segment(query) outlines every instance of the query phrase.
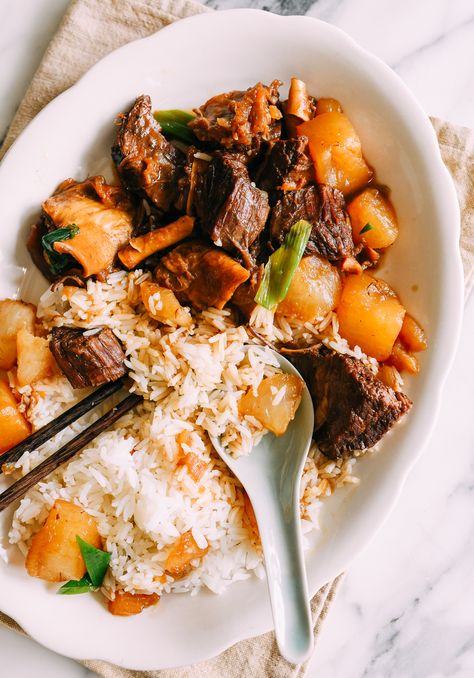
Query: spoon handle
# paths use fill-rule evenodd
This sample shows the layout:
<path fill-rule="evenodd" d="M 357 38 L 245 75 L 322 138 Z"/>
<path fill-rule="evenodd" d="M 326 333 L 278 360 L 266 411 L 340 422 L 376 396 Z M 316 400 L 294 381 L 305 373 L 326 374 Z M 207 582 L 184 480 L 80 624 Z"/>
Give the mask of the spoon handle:
<path fill-rule="evenodd" d="M 288 491 L 283 491 L 273 482 L 262 483 L 257 492 L 252 492 L 250 498 L 257 518 L 267 574 L 267 580 L 272 608 L 277 642 L 282 655 L 293 664 L 300 664 L 308 658 L 313 646 L 313 633 L 311 615 L 308 599 L 306 572 L 301 545 L 299 506 L 299 483 Z"/>

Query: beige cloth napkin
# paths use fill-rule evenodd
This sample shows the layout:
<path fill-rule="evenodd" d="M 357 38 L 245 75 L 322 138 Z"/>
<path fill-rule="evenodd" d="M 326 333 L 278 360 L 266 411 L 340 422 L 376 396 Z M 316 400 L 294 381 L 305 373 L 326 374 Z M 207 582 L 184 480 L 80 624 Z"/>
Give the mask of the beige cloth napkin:
<path fill-rule="evenodd" d="M 461 213 L 461 224 L 460 247 L 464 270 L 465 290 L 466 299 L 474 284 L 474 130 L 461 126 L 457 126 L 436 118 L 431 118 L 432 122 L 438 137 L 442 157 L 453 178 L 457 192 Z"/>
<path fill-rule="evenodd" d="M 74 0 L 66 14 L 56 35 L 50 44 L 12 123 L 0 152 L 0 158 L 31 119 L 54 97 L 75 83 L 77 79 L 104 55 L 130 41 L 149 35 L 175 20 L 210 10 L 205 7 L 189 0 Z M 84 661 L 83 664 L 105 678 L 263 678 L 302 678 L 306 665 L 294 667 L 279 655 L 273 632 L 237 643 L 217 657 L 190 667 L 168 670 L 148 672 L 129 671 L 101 661 Z M 439 120 L 432 120 L 437 132 L 444 161 L 453 175 L 458 192 L 462 213 L 461 249 L 465 271 L 466 295 L 474 281 L 474 132 L 468 129 L 454 126 Z M 315 640 L 319 635 L 322 624 L 341 581 L 341 575 L 320 589 L 311 602 Z M 0 612 L 0 623 L 21 633 L 21 627 Z"/>

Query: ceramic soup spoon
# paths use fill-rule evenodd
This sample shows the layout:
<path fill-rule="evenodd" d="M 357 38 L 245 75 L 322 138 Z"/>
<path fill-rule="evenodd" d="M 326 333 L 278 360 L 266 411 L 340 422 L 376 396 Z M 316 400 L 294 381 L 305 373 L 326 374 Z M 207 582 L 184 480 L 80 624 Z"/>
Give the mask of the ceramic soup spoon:
<path fill-rule="evenodd" d="M 313 634 L 301 537 L 299 495 L 301 475 L 312 438 L 314 413 L 311 397 L 308 390 L 304 385 L 301 402 L 294 418 L 283 435 L 278 437 L 271 433 L 266 434 L 248 456 L 242 456 L 236 459 L 228 454 L 217 438 L 211 437 L 212 443 L 219 455 L 241 482 L 251 501 L 258 525 L 263 551 L 276 637 L 281 654 L 290 662 L 296 664 L 302 663 L 310 655 L 313 645 Z M 273 352 L 281 368 L 285 372 L 301 376 L 291 363 L 277 352 Z"/>

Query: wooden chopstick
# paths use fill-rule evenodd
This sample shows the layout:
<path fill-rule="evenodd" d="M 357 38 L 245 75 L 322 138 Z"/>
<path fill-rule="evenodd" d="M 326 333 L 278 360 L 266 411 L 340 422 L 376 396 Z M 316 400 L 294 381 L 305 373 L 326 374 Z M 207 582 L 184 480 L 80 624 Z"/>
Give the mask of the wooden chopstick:
<path fill-rule="evenodd" d="M 102 386 L 82 400 L 28 437 L 6 453 L 0 457 L 0 473 L 3 473 L 3 465 L 14 463 L 27 451 L 34 450 L 49 440 L 59 432 L 91 410 L 107 398 L 122 388 L 124 383 L 124 377 L 116 381 L 107 383 Z"/>
<path fill-rule="evenodd" d="M 0 494 L 0 512 L 25 495 L 27 491 L 37 483 L 64 463 L 70 460 L 74 455 L 127 412 L 143 400 L 142 396 L 135 394 L 131 394 L 116 406 L 41 463 L 35 468 Z"/>

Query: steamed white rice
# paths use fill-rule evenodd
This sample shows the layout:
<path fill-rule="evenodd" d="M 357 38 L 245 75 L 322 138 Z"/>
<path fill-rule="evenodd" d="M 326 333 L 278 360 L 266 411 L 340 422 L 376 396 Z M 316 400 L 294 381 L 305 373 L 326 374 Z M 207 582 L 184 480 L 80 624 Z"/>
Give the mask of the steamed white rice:
<path fill-rule="evenodd" d="M 27 494 L 15 512 L 8 539 L 26 554 L 33 534 L 40 528 L 56 498 L 77 503 L 96 519 L 106 550 L 112 553 L 110 569 L 103 586 L 105 594 L 112 597 L 116 588 L 143 593 L 196 592 L 203 586 L 219 594 L 231 583 L 254 575 L 263 576 L 262 556 L 258 539 L 246 512 L 242 487 L 212 450 L 207 435 L 219 436 L 235 455 L 247 454 L 266 432 L 257 420 L 238 416 L 237 401 L 248 388 L 256 389 L 263 378 L 276 372 L 278 366 L 270 351 L 263 346 L 254 346 L 245 351 L 244 345 L 256 340 L 244 327 L 238 326 L 230 310 L 209 309 L 195 316 L 191 329 L 164 327 L 151 320 L 140 301 L 139 285 L 150 275 L 138 271 L 112 273 L 105 282 L 89 280 L 85 289 L 59 287 L 42 295 L 37 314 L 47 329 L 64 324 L 87 328 L 110 327 L 121 341 L 127 356 L 126 364 L 135 390 L 146 397 L 143 403 L 85 448 L 75 459 L 46 478 Z M 301 486 L 301 511 L 303 535 L 317 528 L 321 497 L 327 496 L 344 483 L 357 482 L 352 473 L 353 459 L 337 463 L 327 460 L 313 447 L 305 466 Z M 339 351 L 353 354 L 374 369 L 377 365 L 357 348 L 352 352 L 338 334 L 336 317 L 332 313 L 317 325 L 294 326 L 258 307 L 250 322 L 266 341 L 290 341 L 306 345 L 320 340 Z M 41 427 L 88 392 L 73 390 L 64 376 L 59 376 L 21 390 L 23 407 L 35 430 Z M 210 549 L 185 578 L 176 581 L 163 570 L 170 546 L 189 529 L 199 547 Z M 25 454 L 15 466 L 17 475 L 26 473 L 102 413 L 99 407 L 40 448 Z M 207 466 L 203 477 L 196 483 L 185 465 L 178 465 L 180 452 L 176 437 L 183 431 L 190 432 L 189 449 Z M 285 396 L 279 390 L 274 395 L 275 404 Z"/>

